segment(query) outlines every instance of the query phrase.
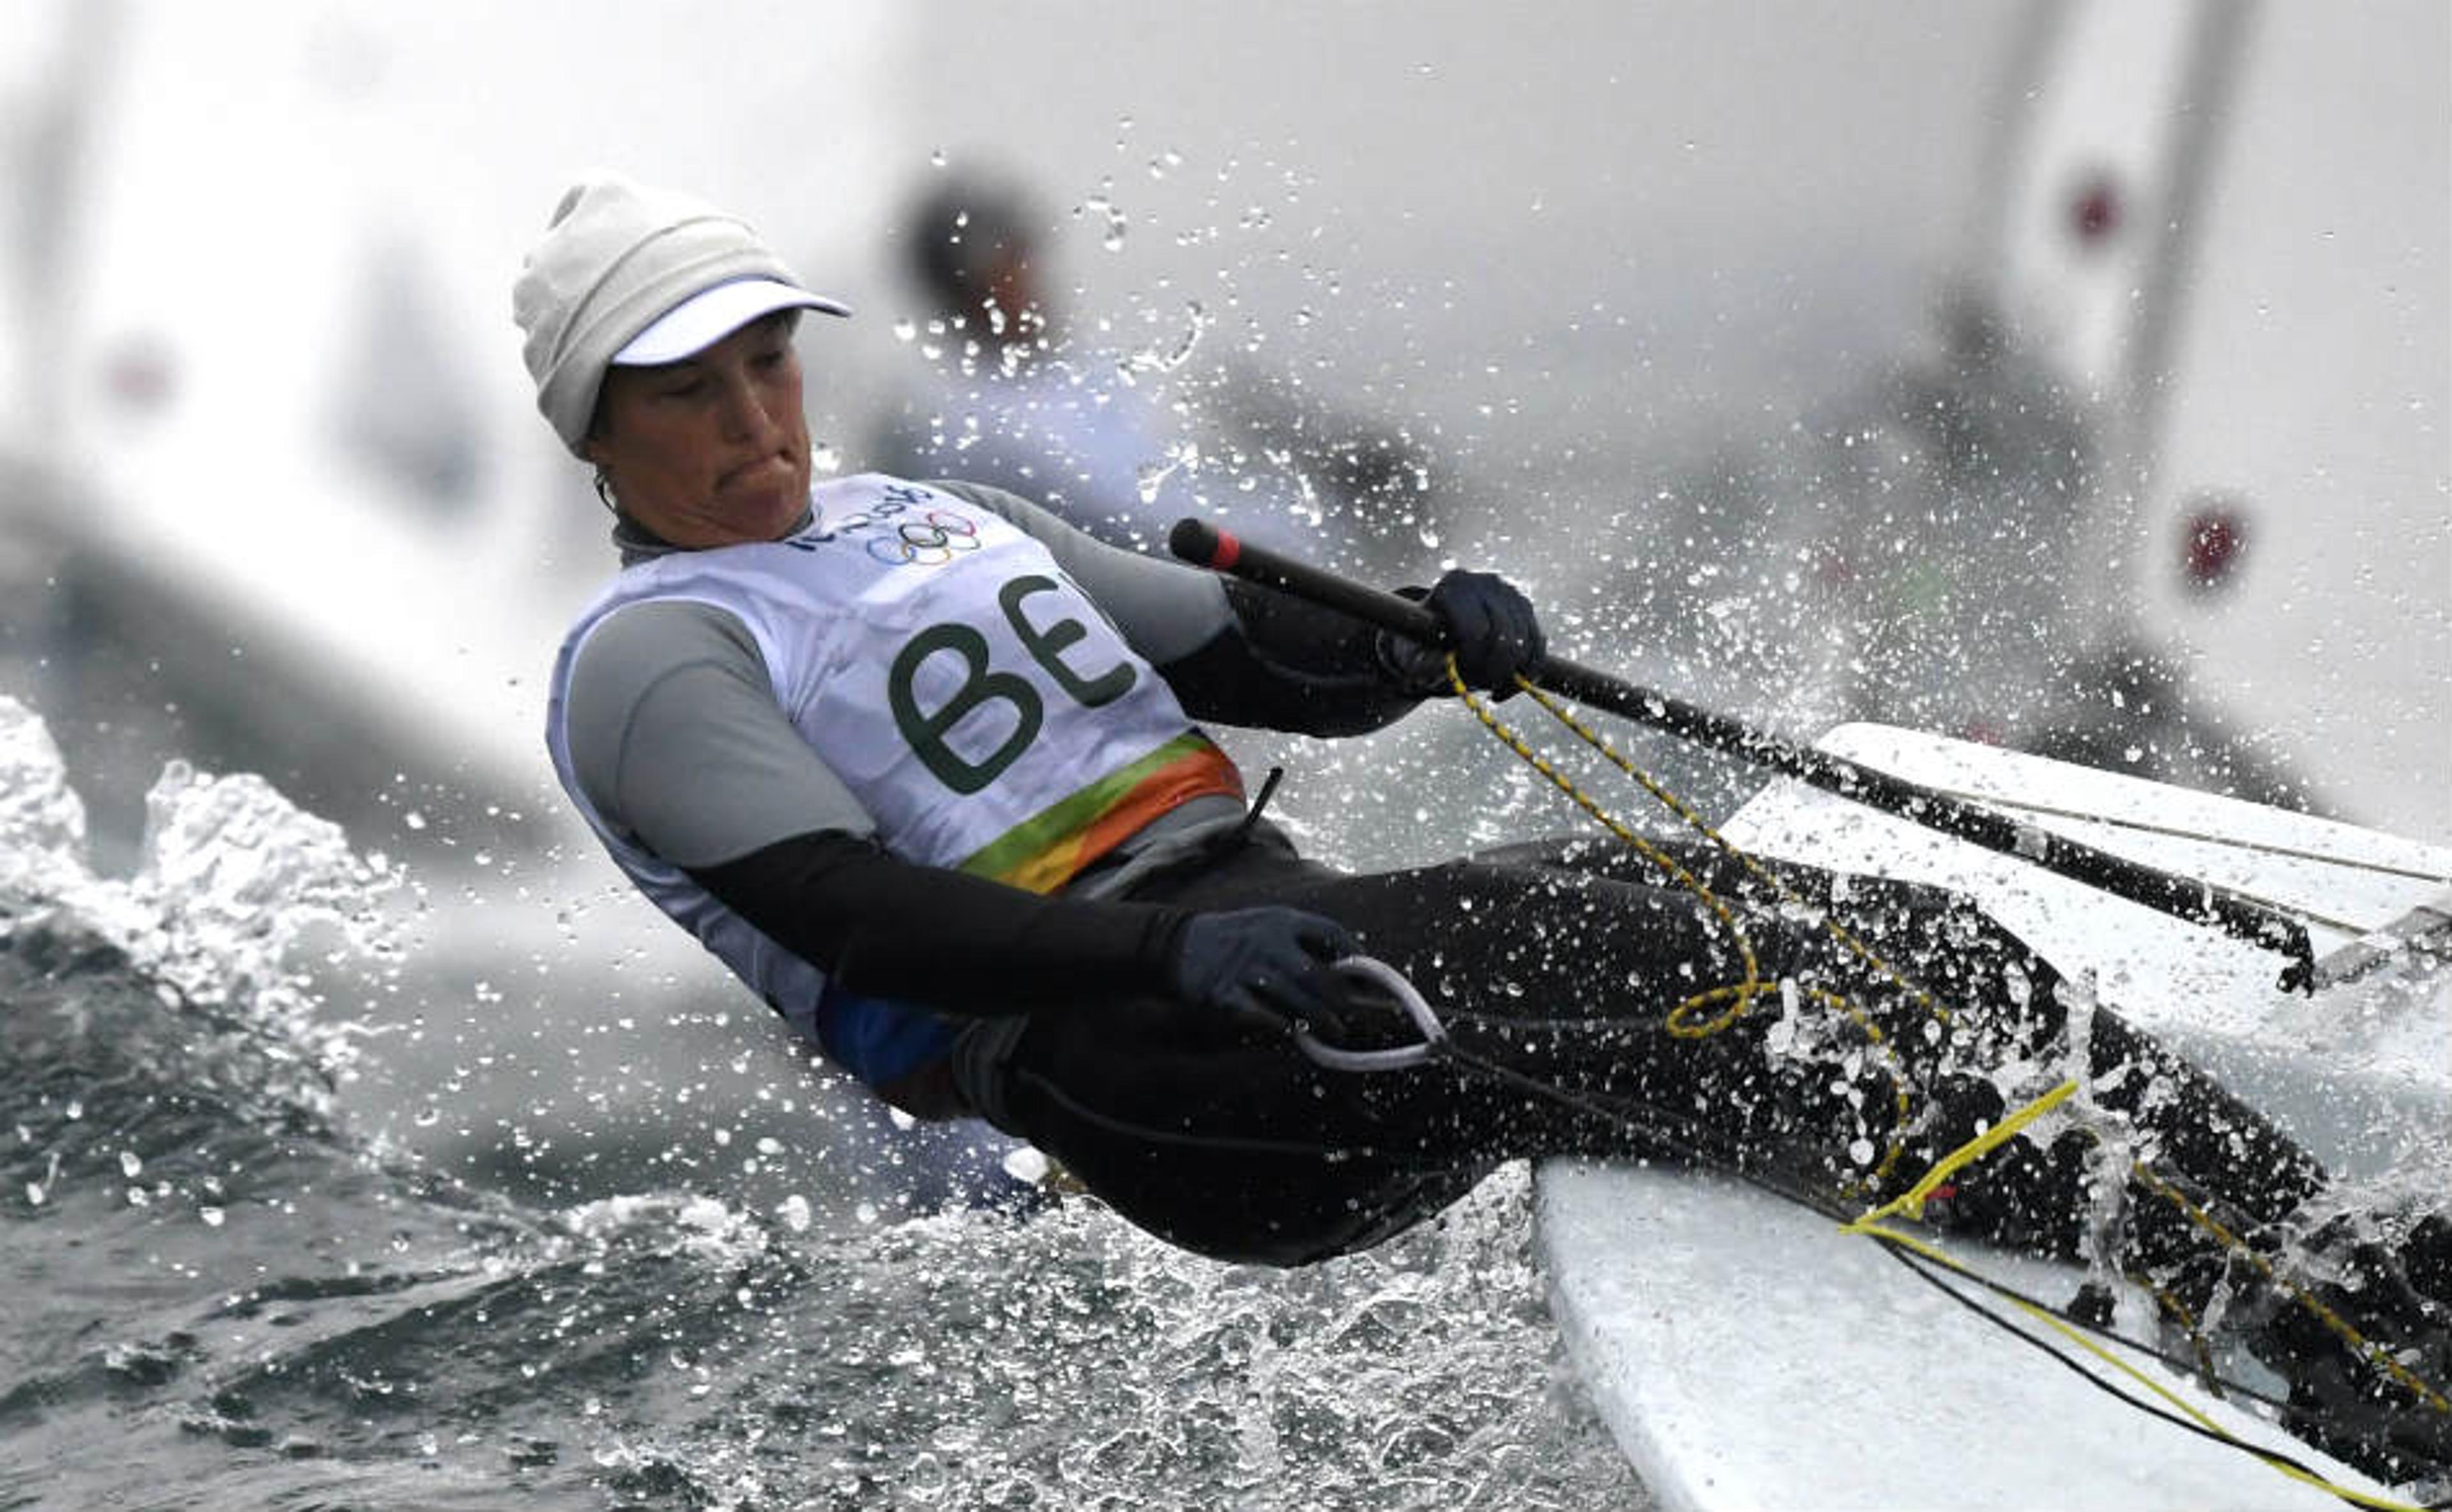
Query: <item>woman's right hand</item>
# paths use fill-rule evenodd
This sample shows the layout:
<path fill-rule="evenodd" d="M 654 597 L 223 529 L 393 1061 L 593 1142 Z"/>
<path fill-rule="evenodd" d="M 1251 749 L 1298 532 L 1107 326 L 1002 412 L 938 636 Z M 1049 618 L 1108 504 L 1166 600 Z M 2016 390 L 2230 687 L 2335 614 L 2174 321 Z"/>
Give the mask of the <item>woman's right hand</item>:
<path fill-rule="evenodd" d="M 1284 906 L 1260 907 L 1190 914 L 1178 933 L 1168 964 L 1168 984 L 1177 997 L 1214 1010 L 1250 1027 L 1280 1029 L 1291 1019 L 1334 1022 L 1347 989 L 1331 966 L 1338 959 L 1360 952 L 1356 941 L 1341 924 L 1321 915 Z"/>

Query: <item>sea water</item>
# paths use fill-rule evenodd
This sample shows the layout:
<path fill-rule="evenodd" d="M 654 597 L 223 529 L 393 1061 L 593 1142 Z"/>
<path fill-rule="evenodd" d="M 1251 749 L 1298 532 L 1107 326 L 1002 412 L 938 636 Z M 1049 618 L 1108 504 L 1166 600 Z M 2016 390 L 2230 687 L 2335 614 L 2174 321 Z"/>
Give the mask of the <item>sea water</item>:
<path fill-rule="evenodd" d="M 0 1346 L 0 1508 L 1622 1508 L 1646 1501 L 1566 1368 L 1530 1238 L 1529 1179 L 1506 1170 L 1444 1217 L 1373 1253 L 1291 1272 L 1221 1265 L 1170 1250 L 1083 1198 L 928 1210 L 746 1193 L 716 1172 L 556 1202 L 550 1170 L 512 1189 L 418 1152 L 362 1092 L 417 1079 L 400 1040 L 369 1030 L 417 950 L 386 928 L 385 897 L 412 882 L 254 777 L 169 768 L 150 795 L 143 862 L 129 878 L 97 878 L 84 860 L 82 810 L 38 717 L 0 697 L 0 1259 L 11 1317 Z"/>

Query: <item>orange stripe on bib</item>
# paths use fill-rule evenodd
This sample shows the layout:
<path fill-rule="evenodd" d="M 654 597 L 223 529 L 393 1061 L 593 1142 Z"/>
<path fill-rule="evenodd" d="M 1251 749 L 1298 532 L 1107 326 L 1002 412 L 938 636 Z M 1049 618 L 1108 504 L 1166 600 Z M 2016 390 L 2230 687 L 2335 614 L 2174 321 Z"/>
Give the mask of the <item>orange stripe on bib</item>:
<path fill-rule="evenodd" d="M 1015 827 L 963 861 L 959 870 L 1043 893 L 1053 891 L 1162 815 L 1194 798 L 1208 795 L 1245 796 L 1239 773 L 1224 753 L 1197 732 L 1189 732 Z"/>

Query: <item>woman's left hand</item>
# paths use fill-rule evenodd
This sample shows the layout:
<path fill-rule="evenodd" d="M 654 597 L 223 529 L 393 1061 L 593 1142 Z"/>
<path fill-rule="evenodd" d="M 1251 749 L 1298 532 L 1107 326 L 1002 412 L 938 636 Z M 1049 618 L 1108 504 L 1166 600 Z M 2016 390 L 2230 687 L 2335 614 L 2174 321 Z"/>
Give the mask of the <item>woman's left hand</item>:
<path fill-rule="evenodd" d="M 1494 574 L 1454 568 L 1444 574 L 1420 600 L 1447 633 L 1448 644 L 1441 648 L 1387 637 L 1382 642 L 1382 658 L 1404 686 L 1426 695 L 1447 690 L 1446 658 L 1452 653 L 1467 687 L 1492 692 L 1502 700 L 1516 691 L 1517 677 L 1536 672 L 1546 652 L 1546 638 L 1532 604 L 1523 593 Z"/>

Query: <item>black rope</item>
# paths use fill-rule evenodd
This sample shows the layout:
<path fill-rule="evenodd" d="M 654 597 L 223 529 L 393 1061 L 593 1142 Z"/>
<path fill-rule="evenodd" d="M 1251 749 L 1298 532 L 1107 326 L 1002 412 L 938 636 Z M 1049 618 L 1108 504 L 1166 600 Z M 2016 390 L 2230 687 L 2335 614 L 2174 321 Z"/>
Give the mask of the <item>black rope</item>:
<path fill-rule="evenodd" d="M 2237 1449 L 2265 1463 L 2296 1471 L 2351 1505 L 2366 1505 L 2333 1484 L 2323 1473 L 2289 1455 L 2211 1428 L 2124 1390 L 2089 1370 L 2084 1362 L 2049 1341 L 2020 1327 L 2013 1320 L 1984 1307 L 1943 1279 L 1944 1267 L 1903 1246 L 1886 1241 L 1883 1247 L 1910 1272 L 1952 1301 L 2064 1366 L 2090 1385 L 2133 1409 L 2218 1444 Z M 1969 1270 L 1948 1272 L 2045 1312 L 2076 1328 L 2140 1350 L 2168 1364 L 2177 1364 L 2169 1355 L 2111 1331 L 2089 1325 L 2062 1309 L 2043 1304 L 1994 1279 Z M 2277 1406 L 2273 1399 L 2242 1387 L 2239 1394 Z"/>

